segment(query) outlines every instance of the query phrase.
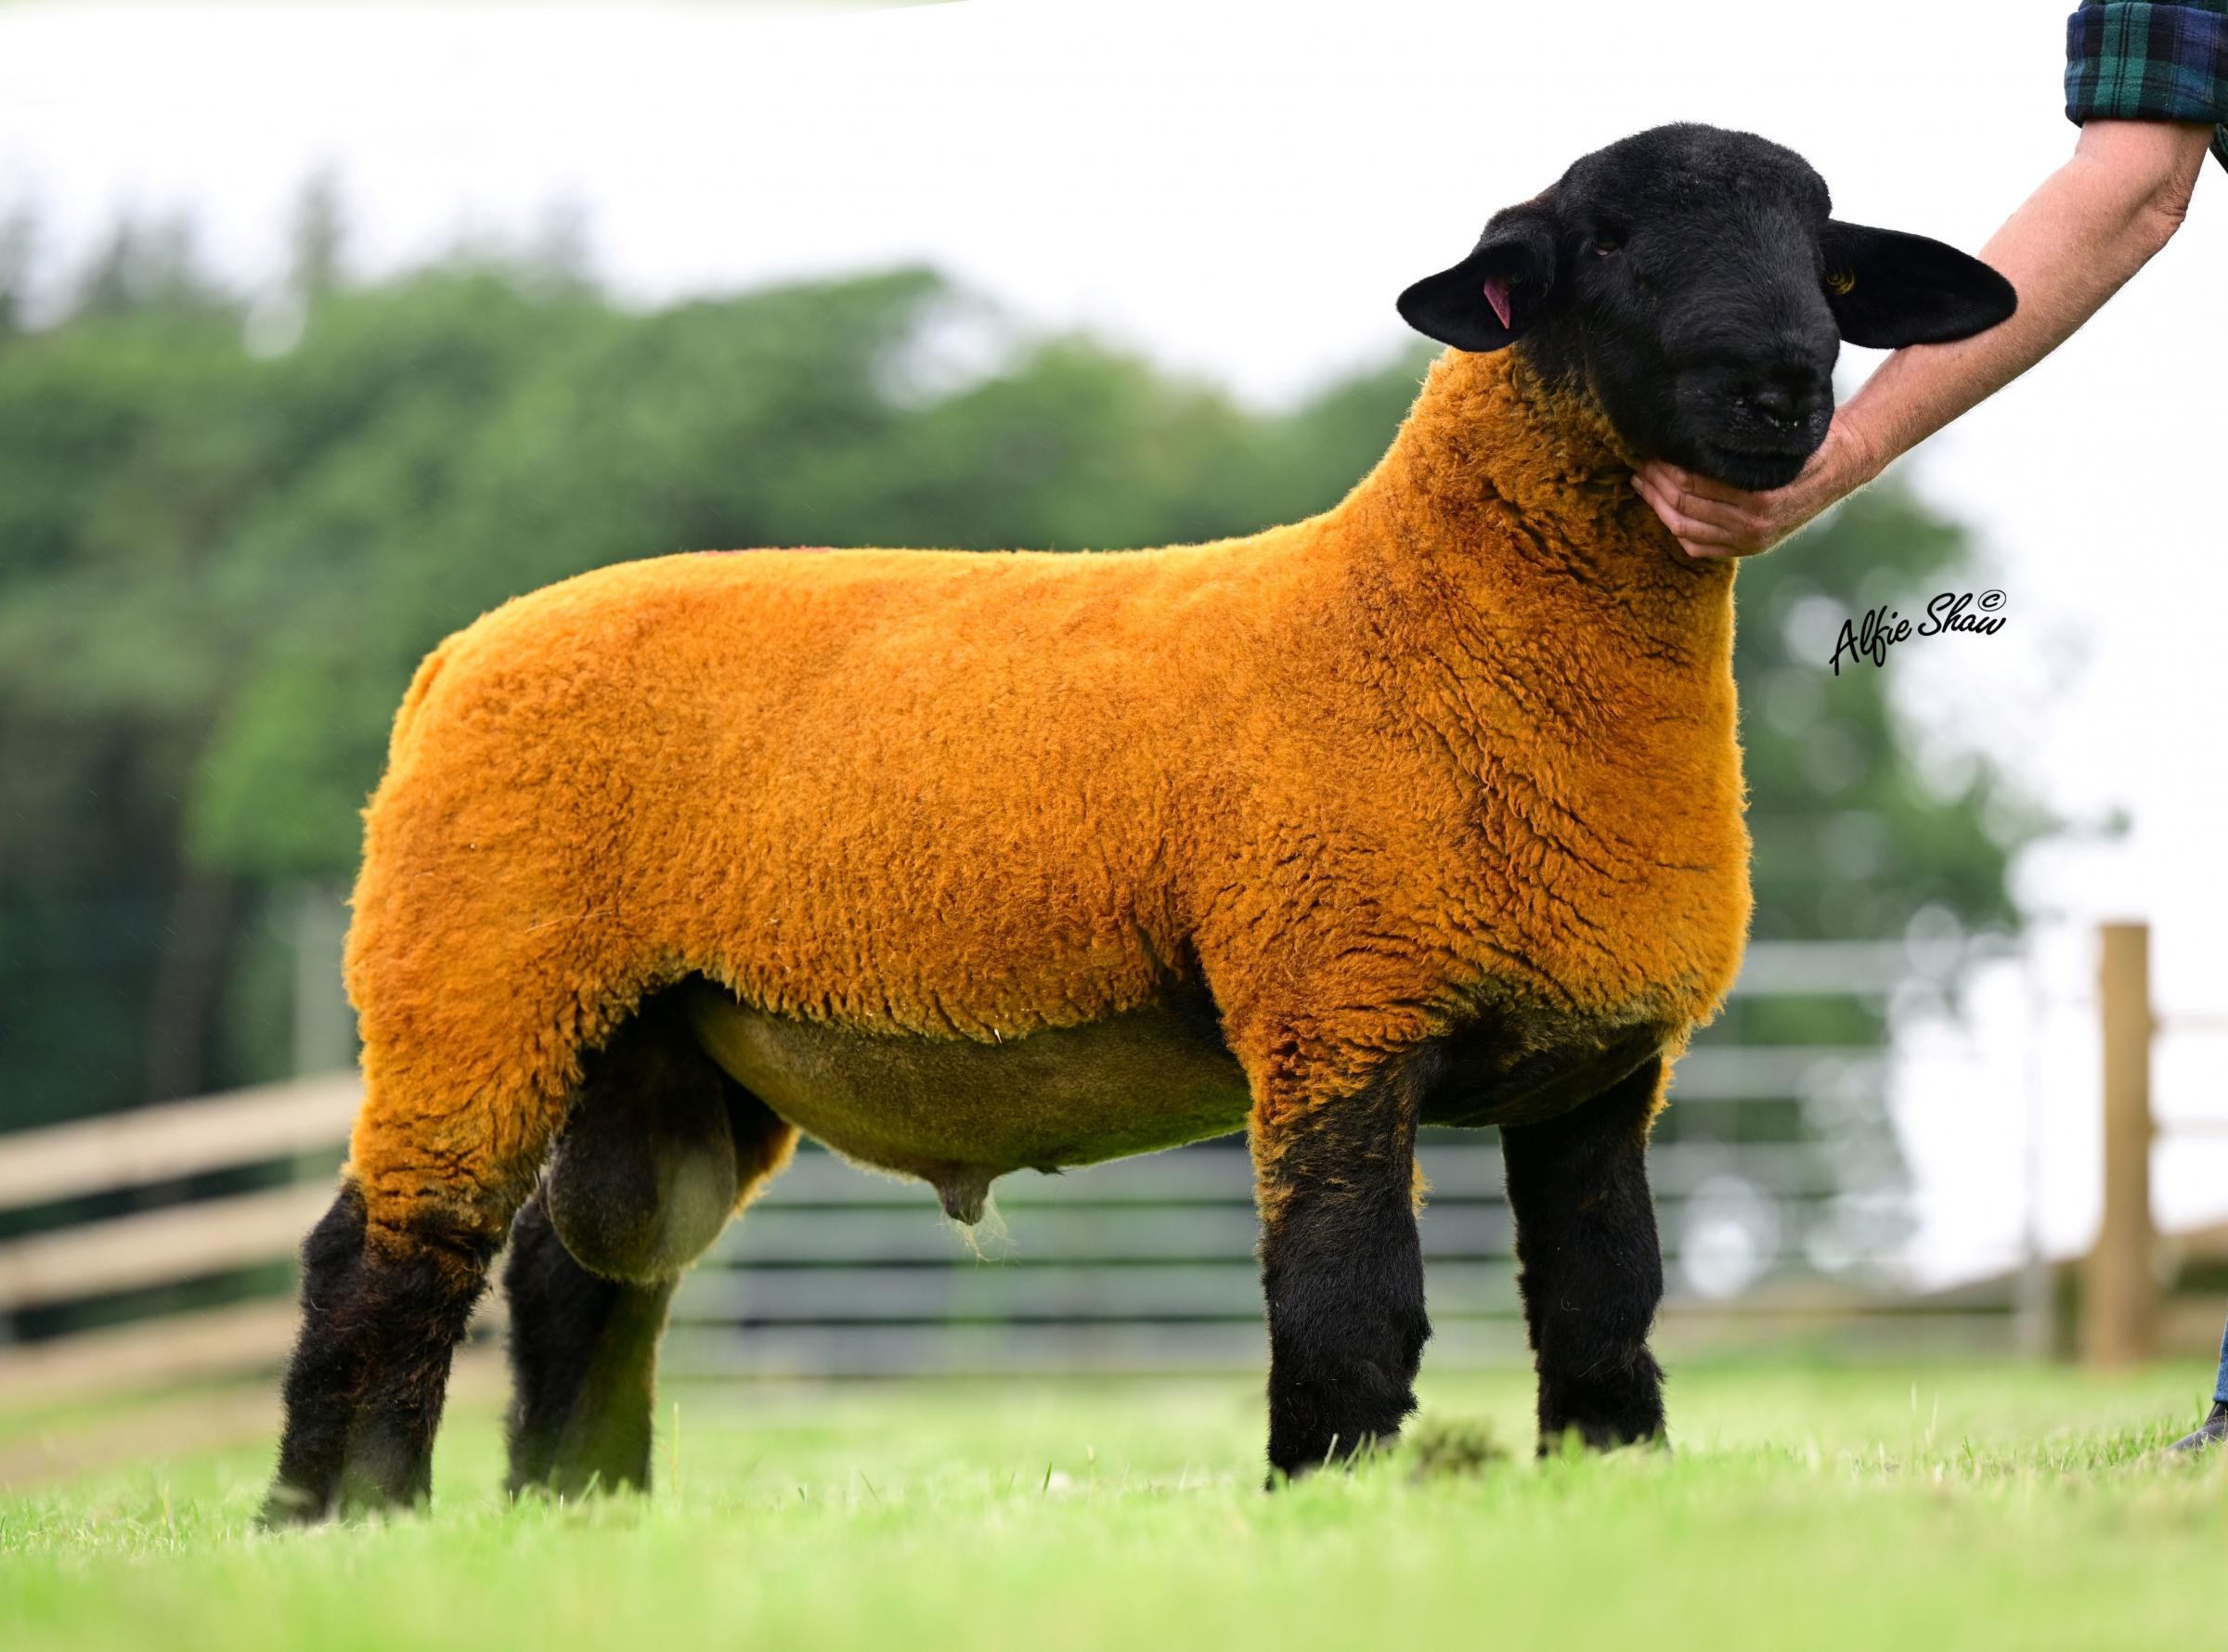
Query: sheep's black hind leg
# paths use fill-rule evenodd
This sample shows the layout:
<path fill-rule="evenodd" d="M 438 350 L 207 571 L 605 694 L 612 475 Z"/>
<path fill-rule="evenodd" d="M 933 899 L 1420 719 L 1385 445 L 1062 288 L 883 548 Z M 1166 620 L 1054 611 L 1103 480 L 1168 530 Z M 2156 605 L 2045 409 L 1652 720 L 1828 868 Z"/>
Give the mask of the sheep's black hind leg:
<path fill-rule="evenodd" d="M 1657 1227 L 1646 1170 L 1646 1144 L 1662 1077 L 1661 1060 L 1651 1060 L 1628 1077 L 1564 1116 L 1542 1123 L 1503 1128 L 1502 1136 L 1509 1197 L 1515 1219 L 1519 1280 L 1539 1379 L 1538 1419 L 1543 1454 L 1573 1428 L 1595 1449 L 1656 1438 L 1663 1430 L 1662 1374 L 1647 1342 L 1664 1284 Z"/>
<path fill-rule="evenodd" d="M 563 1496 L 648 1487 L 650 1473 L 657 1349 L 679 1277 L 790 1155 L 797 1133 L 704 1055 L 669 1000 L 653 1003 L 586 1064 L 581 1089 L 542 1187 L 514 1225 L 504 1281 L 512 1317 L 511 1492 L 539 1487 Z"/>
<path fill-rule="evenodd" d="M 1328 1460 L 1344 1459 L 1393 1437 L 1415 1406 L 1413 1383 L 1429 1330 L 1414 1199 L 1418 1082 L 1412 1063 L 1399 1063 L 1357 1095 L 1313 1103 L 1298 1099 L 1257 1106 L 1251 1137 L 1263 1227 L 1262 1258 L 1271 1342 L 1269 1462 L 1276 1473 L 1295 1476 Z"/>
<path fill-rule="evenodd" d="M 494 1245 L 466 1228 L 432 1218 L 403 1233 L 369 1233 L 364 1197 L 351 1181 L 304 1245 L 303 1326 L 283 1386 L 286 1420 L 277 1479 L 263 1512 L 266 1525 L 317 1521 L 334 1510 L 372 1509 L 423 1502 L 430 1495 L 432 1451 L 453 1352 L 481 1291 Z"/>
<path fill-rule="evenodd" d="M 510 1355 L 515 1392 L 509 1419 L 512 1494 L 540 1486 L 563 1497 L 596 1490 L 641 1489 L 649 1484 L 656 1350 L 679 1276 L 642 1284 L 607 1279 L 589 1273 L 565 1250 L 538 1194 L 522 1211 L 513 1228 L 503 1280 L 512 1319 Z"/>

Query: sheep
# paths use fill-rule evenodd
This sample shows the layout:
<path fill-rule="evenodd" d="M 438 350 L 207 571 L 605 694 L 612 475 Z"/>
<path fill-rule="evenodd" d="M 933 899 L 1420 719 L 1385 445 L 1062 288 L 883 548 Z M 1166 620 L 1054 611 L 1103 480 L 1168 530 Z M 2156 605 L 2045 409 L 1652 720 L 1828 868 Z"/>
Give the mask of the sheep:
<path fill-rule="evenodd" d="M 1537 1383 L 1539 1439 L 1609 1447 L 1662 1434 L 1661 1373 L 1648 1344 L 1663 1276 L 1644 1152 L 1672 1063 L 1738 973 L 1750 910 L 1733 677 L 1731 565 L 1685 560 L 1626 481 L 1636 461 L 1658 456 L 1752 488 L 1786 483 L 1824 436 L 1840 339 L 1879 346 L 1964 336 L 2001 321 L 2016 301 L 2001 275 L 1940 243 L 1833 220 L 1825 184 L 1796 154 L 1750 135 L 1676 124 L 1586 156 L 1544 194 L 1496 214 L 1469 255 L 1401 295 L 1402 316 L 1445 346 L 1384 459 L 1328 512 L 1242 539 L 1090 555 L 872 550 L 681 555 L 613 565 L 512 601 L 440 644 L 409 686 L 370 807 L 346 961 L 367 1086 L 337 1199 L 304 1245 L 303 1331 L 288 1372 L 274 1523 L 423 1499 L 451 1351 L 508 1233 L 513 1491 L 645 1485 L 655 1347 L 675 1280 L 809 1134 L 854 1161 L 930 1182 L 951 1217 L 974 1221 L 991 1180 L 1250 1131 L 1267 1314 L 1270 1480 L 1353 1457 L 1397 1435 L 1428 1335 L 1414 1170 L 1420 1125 L 1499 1126 Z"/>

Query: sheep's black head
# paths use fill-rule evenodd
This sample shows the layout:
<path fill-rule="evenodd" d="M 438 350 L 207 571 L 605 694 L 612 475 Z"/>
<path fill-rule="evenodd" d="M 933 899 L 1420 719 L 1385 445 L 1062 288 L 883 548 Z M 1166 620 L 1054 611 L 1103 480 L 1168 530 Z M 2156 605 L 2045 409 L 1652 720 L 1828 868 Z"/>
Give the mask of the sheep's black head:
<path fill-rule="evenodd" d="M 1824 180 L 1795 153 L 1755 136 L 1691 123 L 1648 130 L 1581 159 L 1544 195 L 1496 213 L 1467 259 L 1412 286 L 1399 300 L 1400 314 L 1420 332 L 1470 352 L 1494 351 L 1522 339 L 1524 357 L 1551 378 L 1587 385 L 1629 448 L 1755 490 L 1789 483 L 1823 440 L 1833 410 L 1832 374 L 1841 340 L 1878 349 L 1964 338 L 2005 320 L 2016 306 L 2012 285 L 1988 265 L 1936 240 L 1833 220 Z"/>

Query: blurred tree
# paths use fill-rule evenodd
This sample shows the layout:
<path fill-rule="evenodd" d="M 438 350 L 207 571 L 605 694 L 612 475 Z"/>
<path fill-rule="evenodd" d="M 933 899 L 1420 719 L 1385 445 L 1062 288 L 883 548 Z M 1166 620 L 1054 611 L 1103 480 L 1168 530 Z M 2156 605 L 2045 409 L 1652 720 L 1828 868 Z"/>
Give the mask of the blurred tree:
<path fill-rule="evenodd" d="M 307 304 L 338 289 L 341 284 L 345 239 L 345 222 L 338 179 L 331 171 L 319 171 L 306 179 L 296 199 L 289 225 L 289 265 L 287 287 Z"/>
<path fill-rule="evenodd" d="M 1910 615 L 1944 589 L 1979 588 L 1970 536 L 1892 484 L 1859 494 L 1781 551 L 1742 566 L 1735 653 L 1753 839 L 1755 940 L 1884 940 L 1936 949 L 1975 931 L 2018 928 L 2007 878 L 2014 854 L 2053 824 L 1977 754 L 1961 750 L 1950 764 L 1924 762 L 1941 734 L 1917 726 L 1894 694 L 1899 663 L 1829 665 L 1840 625 L 1882 603 Z M 1658 1126 L 1662 1141 L 1778 1141 L 1803 1155 L 1788 1184 L 1840 1190 L 1833 1199 L 1778 1202 L 1764 1227 L 1814 1262 L 1859 1261 L 1886 1253 L 1911 1231 L 1906 1172 L 1881 1082 L 1885 1062 L 1837 1062 L 1837 1052 L 1885 1052 L 1892 1006 L 1876 1000 L 1825 995 L 1744 999 L 1699 1044 L 1822 1051 L 1793 1094 L 1676 1104 Z M 1770 1188 L 1727 1194 L 1735 1207 L 1770 1196 Z"/>
<path fill-rule="evenodd" d="M 1840 625 L 1879 605 L 1914 615 L 1940 590 L 1978 587 L 1968 536 L 1898 487 L 1865 491 L 1807 535 L 1790 553 L 1752 561 L 1741 572 L 1735 666 L 1742 684 L 1745 764 L 1752 791 L 1757 938 L 1899 937 L 1924 914 L 1949 919 L 1963 929 L 2017 926 L 2005 879 L 2010 855 L 2048 825 L 1994 768 L 1970 752 L 1939 768 L 1920 761 L 1921 732 L 1894 702 L 1894 668 L 1845 664 L 1837 676 L 1829 665 Z"/>
<path fill-rule="evenodd" d="M 1329 505 L 1383 450 L 1421 375 L 1416 352 L 1279 412 L 1262 412 L 1085 338 L 1014 342 L 957 373 L 924 364 L 965 302 L 927 271 L 900 271 L 630 312 L 587 285 L 571 252 L 558 270 L 458 264 L 351 290 L 339 283 L 343 228 L 329 186 L 312 186 L 296 213 L 291 287 L 314 300 L 280 347 L 257 348 L 252 306 L 225 300 L 195 271 L 183 232 L 119 226 L 60 323 L 14 341 L 0 377 L 0 1023 L 1 1128 L 273 1075 L 288 1060 L 270 952 L 291 931 L 272 910 L 301 880 L 344 880 L 354 867 L 361 802 L 379 774 L 388 721 L 418 658 L 445 634 L 512 595 L 612 560 L 686 549 L 799 543 L 1080 548 L 1217 537 Z M 1930 591 L 1966 565 L 1965 537 L 1901 495 L 1876 489 L 1794 549 L 1742 571 L 1740 657 L 1758 838 L 1759 936 L 1896 936 L 1924 908 L 1971 924 L 2010 922 L 2004 869 L 2021 832 L 1984 764 L 1951 792 L 1921 778 L 1914 733 L 1892 705 L 1893 668 L 1832 677 L 1800 642 L 1807 613 Z"/>
<path fill-rule="evenodd" d="M 0 343 L 25 328 L 29 284 L 33 272 L 37 241 L 36 219 L 28 206 L 18 204 L 0 219 Z"/>
<path fill-rule="evenodd" d="M 198 264 L 195 228 L 189 219 L 175 215 L 149 222 L 127 216 L 117 223 L 76 279 L 71 313 L 80 317 L 118 316 L 149 311 L 218 312 L 228 308 L 225 295 L 203 275 Z"/>

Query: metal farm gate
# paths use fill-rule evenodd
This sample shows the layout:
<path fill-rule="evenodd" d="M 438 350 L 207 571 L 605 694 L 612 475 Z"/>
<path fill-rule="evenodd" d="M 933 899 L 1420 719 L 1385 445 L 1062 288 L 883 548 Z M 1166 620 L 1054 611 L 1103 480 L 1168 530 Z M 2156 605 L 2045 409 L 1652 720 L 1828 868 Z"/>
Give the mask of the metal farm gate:
<path fill-rule="evenodd" d="M 861 1171 L 810 1143 L 690 1278 L 677 1300 L 666 1367 L 674 1374 L 843 1375 L 1044 1370 L 1116 1373 L 1258 1367 L 1265 1350 L 1250 1168 L 1240 1135 L 1172 1152 L 1052 1176 L 1021 1171 L 996 1183 L 993 1212 L 972 1232 L 944 1220 L 928 1188 Z M 1872 1274 L 1876 1251 L 1899 1236 L 1900 1168 L 1885 1116 L 1885 1047 L 1742 1042 L 1742 1004 L 1838 999 L 1873 1007 L 1913 979 L 1938 986 L 1964 962 L 1962 952 L 1928 960 L 1899 943 L 1755 944 L 1731 1010 L 1683 1059 L 1650 1163 L 1667 1252 L 1666 1336 L 1731 1340 L 1806 1335 L 2006 1349 L 2016 1340 L 2006 1290 L 1923 1304 Z M 1421 1224 L 1436 1364 L 1492 1364 L 1526 1358 L 1496 1131 L 1431 1129 L 1419 1150 L 1431 1191 Z M 1837 1138 L 1820 1119 L 1853 1112 L 1869 1129 Z"/>
<path fill-rule="evenodd" d="M 691 1276 L 678 1299 L 665 1368 L 675 1376 L 857 1376 L 1043 1370 L 1097 1373 L 1257 1369 L 1264 1354 L 1250 1179 L 1242 1138 L 1050 1177 L 1023 1171 L 998 1183 L 991 1215 L 972 1232 L 946 1220 L 926 1188 L 859 1171 L 810 1144 Z M 1869 1349 L 1916 1343 L 2006 1349 L 2020 1344 L 2015 1271 L 1954 1298 L 1919 1298 L 1881 1264 L 1908 1231 L 1906 1185 L 1884 1102 L 1889 1069 L 1882 1009 L 1898 991 L 1941 991 L 1969 962 L 1968 951 L 1871 942 L 1755 944 L 1727 1014 L 1682 1061 L 1651 1159 L 1670 1279 L 1665 1341 L 1859 1336 Z M 23 1388 L 67 1393 L 276 1367 L 291 1332 L 291 1255 L 325 1204 L 357 1091 L 353 1076 L 336 1075 L 1 1137 L 0 1398 Z M 1431 1131 L 1420 1151 L 1431 1192 L 1423 1220 L 1435 1365 L 1496 1363 L 1524 1357 L 1497 1143 L 1492 1131 Z M 1822 1029 L 1856 1042 L 1797 1038 Z"/>

